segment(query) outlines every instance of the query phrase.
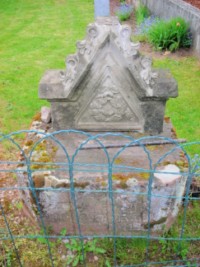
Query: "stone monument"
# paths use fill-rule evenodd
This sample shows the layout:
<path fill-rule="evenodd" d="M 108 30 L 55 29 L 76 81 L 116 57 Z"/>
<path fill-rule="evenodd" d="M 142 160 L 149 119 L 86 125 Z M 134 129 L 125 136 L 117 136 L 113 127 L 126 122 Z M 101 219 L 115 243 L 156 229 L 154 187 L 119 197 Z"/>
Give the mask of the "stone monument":
<path fill-rule="evenodd" d="M 57 233 L 65 226 L 68 234 L 77 234 L 79 223 L 83 234 L 113 234 L 113 216 L 117 234 L 133 235 L 134 232 L 147 232 L 149 228 L 154 232 L 159 232 L 170 227 L 178 213 L 185 187 L 187 177 L 182 175 L 176 163 L 180 160 L 181 151 L 172 149 L 174 145 L 162 146 L 157 146 L 150 149 L 144 145 L 144 136 L 140 141 L 141 133 L 160 134 L 163 130 L 164 113 L 166 101 L 171 97 L 177 97 L 177 84 L 168 71 L 153 69 L 151 59 L 141 55 L 138 50 L 139 44 L 131 42 L 131 30 L 129 26 L 121 25 L 116 17 L 98 17 L 94 23 L 88 25 L 86 39 L 77 42 L 77 53 L 66 58 L 66 70 L 51 70 L 47 71 L 40 82 L 39 91 L 40 98 L 49 100 L 51 107 L 51 125 L 48 109 L 43 109 L 41 119 L 32 123 L 31 130 L 27 137 L 23 150 L 30 163 L 21 167 L 21 172 L 18 179 L 20 186 L 32 189 L 22 191 L 22 198 L 34 218 L 39 217 L 35 211 L 36 204 L 41 206 L 40 211 L 46 225 L 51 227 Z M 169 138 L 173 138 L 172 127 L 168 120 L 164 122 L 165 133 Z M 129 137 L 121 134 L 101 134 L 105 131 L 129 131 Z M 79 131 L 59 131 L 52 134 L 52 130 L 67 129 L 71 128 L 88 131 L 84 133 Z M 130 137 L 135 146 L 127 146 Z M 107 153 L 99 146 L 100 142 L 107 149 Z M 96 136 L 87 132 L 98 131 Z M 183 156 L 181 167 L 186 164 Z M 155 142 L 157 137 L 152 137 Z"/>
<path fill-rule="evenodd" d="M 152 68 L 152 62 L 150 58 L 140 55 L 139 50 L 139 44 L 134 43 L 130 40 L 131 36 L 131 28 L 126 25 L 121 25 L 116 17 L 98 17 L 94 23 L 89 25 L 87 29 L 87 35 L 84 40 L 77 42 L 77 50 L 76 54 L 68 56 L 66 60 L 66 70 L 48 70 L 40 81 L 39 92 L 40 99 L 47 99 L 51 105 L 52 122 L 54 130 L 73 128 L 88 131 L 131 131 L 135 130 L 155 135 L 162 132 L 166 101 L 171 97 L 177 97 L 177 84 L 169 72 L 165 70 L 156 70 Z"/>

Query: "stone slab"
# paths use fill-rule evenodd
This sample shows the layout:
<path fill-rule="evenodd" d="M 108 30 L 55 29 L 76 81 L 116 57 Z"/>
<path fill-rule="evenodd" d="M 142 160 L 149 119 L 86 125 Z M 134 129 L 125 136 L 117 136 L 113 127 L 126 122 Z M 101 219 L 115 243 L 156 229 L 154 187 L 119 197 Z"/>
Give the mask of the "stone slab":
<path fill-rule="evenodd" d="M 127 144 L 128 136 L 136 139 L 145 137 L 139 133 L 129 132 L 126 139 L 122 134 L 99 133 L 98 139 L 85 142 L 89 133 L 77 132 L 67 133 L 54 136 L 62 146 L 49 139 L 41 141 L 33 151 L 31 159 L 32 172 L 31 177 L 36 190 L 45 223 L 58 234 L 62 228 L 66 228 L 69 234 L 78 234 L 77 209 L 82 235 L 113 235 L 113 217 L 116 225 L 116 234 L 123 235 L 131 235 L 135 233 L 146 235 L 148 228 L 149 182 L 152 178 L 151 189 L 150 225 L 153 235 L 160 234 L 163 228 L 167 229 L 171 226 L 179 211 L 187 177 L 179 172 L 188 167 L 186 160 L 179 149 L 165 157 L 163 156 L 174 148 L 173 144 L 150 146 L 128 147 L 119 154 L 121 147 L 107 149 L 107 155 L 103 149 L 77 150 L 84 141 L 83 147 L 98 145 L 100 141 L 105 146 L 111 145 Z M 22 197 L 33 216 L 34 212 L 36 217 L 34 199 L 29 191 L 25 190 L 26 194 L 22 193 Z M 170 121 L 166 119 L 164 126 L 166 138 L 175 138 L 175 133 Z M 26 154 L 30 154 L 30 150 L 27 146 L 31 139 L 34 143 L 41 139 L 41 135 L 30 133 L 25 143 Z M 31 130 L 46 131 L 50 127 L 41 122 L 33 122 Z M 24 168 L 23 175 L 18 175 L 19 186 L 27 186 L 29 181 Z M 170 175 L 174 176 L 173 182 L 166 178 L 166 168 L 170 168 Z M 112 172 L 109 176 L 108 155 L 112 165 Z M 161 136 L 156 137 L 148 137 L 150 141 L 158 140 Z M 74 163 L 69 163 L 66 154 L 66 151 L 71 161 L 74 155 Z M 48 170 L 48 162 L 52 164 L 53 170 Z M 69 183 L 73 176 L 74 184 Z M 73 170 L 69 171 L 69 166 L 73 166 Z M 173 170 L 169 164 L 174 165 Z M 159 163 L 160 157 L 164 158 Z M 65 154 L 63 148 L 66 148 Z M 112 210 L 112 202 L 114 206 Z"/>

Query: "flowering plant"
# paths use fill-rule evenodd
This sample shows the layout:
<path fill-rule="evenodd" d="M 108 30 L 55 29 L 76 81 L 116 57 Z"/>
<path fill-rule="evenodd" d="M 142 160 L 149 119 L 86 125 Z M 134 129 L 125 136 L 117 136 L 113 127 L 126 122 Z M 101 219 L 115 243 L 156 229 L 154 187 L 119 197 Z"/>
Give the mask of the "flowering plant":
<path fill-rule="evenodd" d="M 124 2 L 122 2 L 119 7 L 118 6 L 115 12 L 115 13 L 118 17 L 120 21 L 124 21 L 130 18 L 131 14 L 133 11 L 133 6 L 128 4 Z"/>
<path fill-rule="evenodd" d="M 190 47 L 192 44 L 192 38 L 191 33 L 189 29 L 189 25 L 183 18 L 177 17 L 175 18 L 170 19 L 172 20 L 166 21 L 160 20 L 149 29 L 147 33 L 148 38 L 149 42 L 153 44 L 156 49 L 161 50 L 169 49 L 171 51 L 175 51 L 180 48 Z"/>
<path fill-rule="evenodd" d="M 158 22 L 159 22 L 159 18 L 153 15 L 150 16 L 144 19 L 142 23 L 139 25 L 137 25 L 135 32 L 136 35 L 143 35 L 147 34 L 147 33 L 152 26 Z"/>

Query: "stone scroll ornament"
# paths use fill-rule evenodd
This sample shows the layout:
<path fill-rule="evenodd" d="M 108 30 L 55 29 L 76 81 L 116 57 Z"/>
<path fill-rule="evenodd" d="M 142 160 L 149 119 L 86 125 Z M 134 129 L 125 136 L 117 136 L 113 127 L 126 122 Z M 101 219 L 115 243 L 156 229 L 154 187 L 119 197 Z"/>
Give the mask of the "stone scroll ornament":
<path fill-rule="evenodd" d="M 134 130 L 151 134 L 158 134 L 162 132 L 163 128 L 164 113 L 166 101 L 171 97 L 177 97 L 177 83 L 167 70 L 156 70 L 152 69 L 152 60 L 139 54 L 139 44 L 131 42 L 131 28 L 126 25 L 121 25 L 116 17 L 98 17 L 94 23 L 88 25 L 86 39 L 77 42 L 77 50 L 76 54 L 67 56 L 65 70 L 48 70 L 44 75 L 40 82 L 39 89 L 39 97 L 43 99 L 47 99 L 51 104 L 52 123 L 55 130 L 72 128 L 90 131 L 132 131 Z"/>

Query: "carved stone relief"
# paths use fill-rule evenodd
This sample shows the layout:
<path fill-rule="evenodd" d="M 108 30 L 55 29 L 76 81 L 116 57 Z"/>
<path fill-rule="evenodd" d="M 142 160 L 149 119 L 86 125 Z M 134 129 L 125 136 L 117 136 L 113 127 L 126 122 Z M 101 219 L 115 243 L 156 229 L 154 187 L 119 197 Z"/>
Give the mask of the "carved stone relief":
<path fill-rule="evenodd" d="M 121 122 L 121 124 L 128 122 L 131 122 L 135 124 L 139 124 L 139 120 L 138 118 L 122 95 L 117 87 L 112 80 L 110 75 L 108 76 L 105 81 L 103 85 L 99 87 L 89 104 L 86 108 L 84 106 L 84 111 L 80 110 L 80 118 L 78 119 L 77 126 L 87 123 L 93 124 L 100 123 L 108 124 L 117 122 Z"/>
<path fill-rule="evenodd" d="M 155 80 L 158 76 L 158 74 L 157 73 L 152 71 L 152 60 L 149 58 L 144 57 L 144 58 L 141 59 L 141 63 L 142 69 L 140 72 L 140 76 L 147 86 L 147 96 L 153 96 L 153 85 L 155 84 Z"/>

